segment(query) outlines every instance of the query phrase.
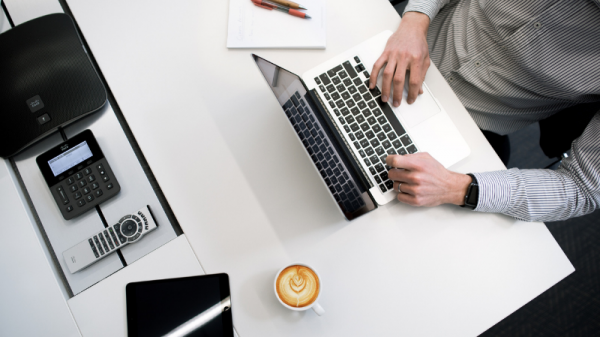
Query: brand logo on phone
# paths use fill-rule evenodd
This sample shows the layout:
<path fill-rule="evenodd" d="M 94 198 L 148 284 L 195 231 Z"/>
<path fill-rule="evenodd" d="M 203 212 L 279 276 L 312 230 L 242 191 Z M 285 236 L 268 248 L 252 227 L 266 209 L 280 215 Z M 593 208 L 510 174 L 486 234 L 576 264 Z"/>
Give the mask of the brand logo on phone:
<path fill-rule="evenodd" d="M 73 263 L 77 263 L 76 262 L 75 256 L 72 256 L 71 259 Z"/>

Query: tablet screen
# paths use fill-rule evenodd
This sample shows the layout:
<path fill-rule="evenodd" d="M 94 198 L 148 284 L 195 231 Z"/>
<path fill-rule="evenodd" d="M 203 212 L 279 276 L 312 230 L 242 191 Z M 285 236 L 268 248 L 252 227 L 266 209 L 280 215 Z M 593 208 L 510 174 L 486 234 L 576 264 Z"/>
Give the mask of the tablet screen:
<path fill-rule="evenodd" d="M 228 277 L 227 273 L 183 278 L 131 283 L 126 286 L 128 329 L 128 336 L 201 336 L 212 337 L 233 336 L 233 331 Z"/>

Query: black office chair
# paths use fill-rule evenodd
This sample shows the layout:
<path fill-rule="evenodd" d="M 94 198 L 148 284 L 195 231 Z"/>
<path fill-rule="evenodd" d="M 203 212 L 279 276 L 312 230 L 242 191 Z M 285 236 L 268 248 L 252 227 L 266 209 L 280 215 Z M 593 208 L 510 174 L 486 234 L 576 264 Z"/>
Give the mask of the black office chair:
<path fill-rule="evenodd" d="M 600 111 L 600 101 L 591 103 L 579 104 L 561 111 L 539 122 L 540 130 L 540 139 L 539 143 L 542 150 L 547 157 L 556 159 L 556 161 L 549 165 L 547 168 L 551 167 L 566 157 L 573 141 L 580 136 L 596 113 Z"/>

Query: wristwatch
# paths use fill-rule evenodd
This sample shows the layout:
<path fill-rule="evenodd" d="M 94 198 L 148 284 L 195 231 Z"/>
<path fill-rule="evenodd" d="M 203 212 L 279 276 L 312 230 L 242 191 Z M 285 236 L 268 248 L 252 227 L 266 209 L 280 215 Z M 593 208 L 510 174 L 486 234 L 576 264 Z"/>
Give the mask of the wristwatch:
<path fill-rule="evenodd" d="M 460 207 L 468 207 L 472 209 L 476 208 L 478 204 L 479 191 L 479 187 L 477 181 L 477 180 L 473 174 L 469 173 L 466 175 L 469 175 L 472 179 L 472 180 L 467 190 L 465 197 L 464 203 L 465 204 Z"/>

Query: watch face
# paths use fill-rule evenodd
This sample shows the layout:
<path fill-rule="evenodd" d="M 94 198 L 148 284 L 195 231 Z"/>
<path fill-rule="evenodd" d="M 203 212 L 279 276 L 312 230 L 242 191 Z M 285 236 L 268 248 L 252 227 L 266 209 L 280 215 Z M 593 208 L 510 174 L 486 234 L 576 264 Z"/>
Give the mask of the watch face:
<path fill-rule="evenodd" d="M 469 188 L 465 204 L 473 208 L 476 208 L 478 203 L 478 193 L 479 195 L 478 185 L 476 185 L 472 183 Z"/>

